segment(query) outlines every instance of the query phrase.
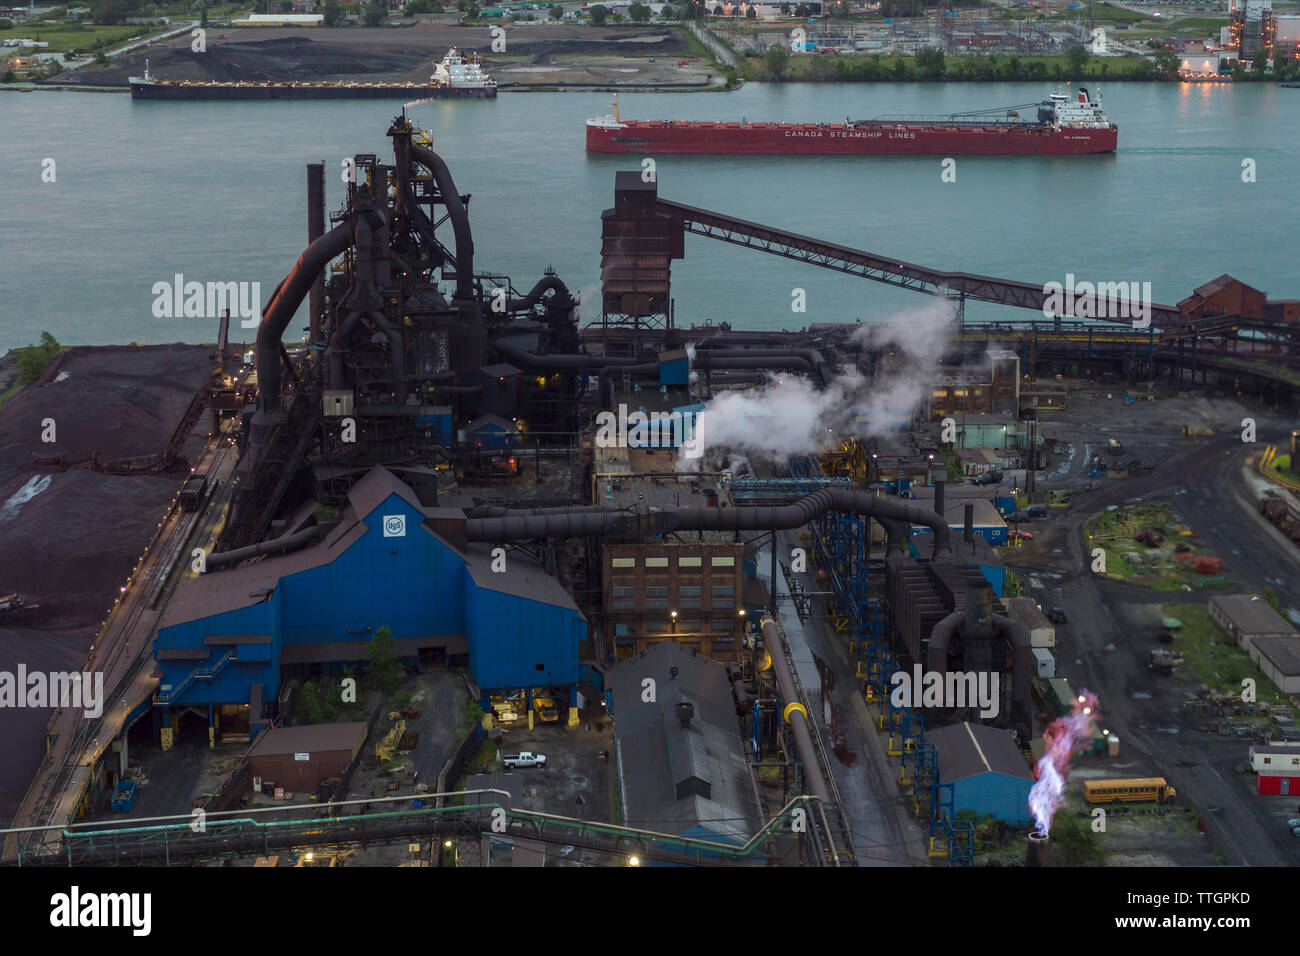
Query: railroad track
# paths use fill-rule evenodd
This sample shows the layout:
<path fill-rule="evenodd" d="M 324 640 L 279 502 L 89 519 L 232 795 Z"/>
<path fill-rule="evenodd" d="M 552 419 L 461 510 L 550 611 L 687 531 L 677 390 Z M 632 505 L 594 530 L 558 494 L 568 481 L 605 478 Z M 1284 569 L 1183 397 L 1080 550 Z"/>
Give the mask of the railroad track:
<path fill-rule="evenodd" d="M 97 664 L 102 673 L 110 673 L 118 666 L 131 643 L 131 637 L 142 625 L 147 615 L 165 608 L 181 579 L 185 548 L 206 511 L 178 520 L 180 504 L 178 495 L 161 523 L 175 522 L 171 528 L 151 544 L 124 587 L 124 593 L 134 592 L 119 626 L 115 627 L 116 610 L 98 636 L 87 666 Z M 93 766 L 99 755 L 95 752 L 89 761 L 82 759 L 97 742 L 106 719 L 102 711 L 99 717 L 79 721 L 57 769 L 42 788 L 39 806 L 34 815 L 33 826 L 52 826 L 62 797 L 69 788 L 76 785 L 75 774 L 79 768 Z M 149 645 L 147 641 L 138 649 L 139 659 L 112 686 L 104 698 L 105 703 L 122 698 L 146 667 L 152 667 L 152 658 L 145 653 Z M 207 465 L 209 473 L 219 472 L 229 459 L 232 449 L 220 441 Z M 57 831 L 43 831 L 39 837 L 29 838 L 20 850 L 24 854 L 58 840 Z M 105 640 L 111 640 L 111 648 L 101 662 L 94 654 Z M 52 725 L 59 721 L 61 707 L 51 719 Z M 148 551 L 157 551 L 153 562 L 147 560 Z M 143 576 L 137 582 L 134 577 L 142 568 Z M 222 482 L 228 496 L 229 481 Z"/>

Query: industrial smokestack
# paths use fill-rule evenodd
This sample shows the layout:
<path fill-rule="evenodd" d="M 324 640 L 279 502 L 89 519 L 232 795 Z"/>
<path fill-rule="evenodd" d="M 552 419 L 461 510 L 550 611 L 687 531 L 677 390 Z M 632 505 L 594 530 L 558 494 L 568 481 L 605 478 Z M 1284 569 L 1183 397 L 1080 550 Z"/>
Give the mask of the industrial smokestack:
<path fill-rule="evenodd" d="M 931 481 L 935 489 L 934 500 L 934 510 L 941 517 L 945 514 L 945 507 L 946 467 L 933 466 L 931 470 Z"/>
<path fill-rule="evenodd" d="M 973 503 L 969 502 L 964 505 L 964 541 L 969 543 L 973 541 L 973 515 L 974 507 Z"/>
<path fill-rule="evenodd" d="M 325 233 L 326 204 L 324 170 L 324 163 L 307 164 L 308 246 Z M 315 342 L 318 335 L 323 304 L 323 294 L 324 278 L 320 274 L 311 287 L 309 295 L 309 327 L 310 341 Z"/>
<path fill-rule="evenodd" d="M 1025 865 L 1029 867 L 1051 867 L 1050 841 L 1048 836 L 1031 830 L 1027 840 Z"/>

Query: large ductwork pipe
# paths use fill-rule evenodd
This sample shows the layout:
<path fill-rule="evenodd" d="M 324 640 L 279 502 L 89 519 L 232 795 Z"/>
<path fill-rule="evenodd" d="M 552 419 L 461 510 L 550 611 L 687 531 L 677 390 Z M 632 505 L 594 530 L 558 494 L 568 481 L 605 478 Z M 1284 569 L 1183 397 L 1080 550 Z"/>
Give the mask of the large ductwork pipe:
<path fill-rule="evenodd" d="M 556 308 L 566 311 L 571 311 L 577 304 L 564 283 L 558 276 L 548 275 L 539 280 L 529 292 L 522 297 L 507 299 L 506 312 L 512 313 L 529 309 L 542 299 L 543 295 L 548 291 L 553 291 L 555 295 L 554 302 Z"/>
<path fill-rule="evenodd" d="M 276 553 L 287 553 L 298 550 L 312 543 L 323 535 L 324 528 L 320 526 L 313 526 L 296 533 L 257 544 L 225 552 L 213 553 L 206 558 L 206 568 L 210 571 L 233 565 L 257 556 Z"/>
<path fill-rule="evenodd" d="M 322 236 L 325 230 L 326 212 L 324 163 L 307 164 L 308 242 L 309 246 Z M 309 333 L 311 343 L 317 341 L 322 310 L 324 282 L 323 278 L 319 273 L 310 290 L 309 305 Z"/>
<path fill-rule="evenodd" d="M 258 328 L 256 361 L 259 391 L 259 415 L 265 417 L 272 415 L 280 409 L 280 350 L 282 337 L 289 322 L 316 279 L 330 261 L 346 250 L 352 243 L 353 226 L 350 220 L 337 226 L 311 244 L 302 254 L 264 314 Z"/>
<path fill-rule="evenodd" d="M 833 379 L 833 370 L 820 352 L 810 349 L 757 348 L 753 349 L 720 349 L 698 350 L 691 366 L 703 369 L 714 368 L 798 368 L 817 374 L 825 386 Z M 747 362 L 753 359 L 778 359 L 783 365 L 731 364 L 738 360 Z"/>
<path fill-rule="evenodd" d="M 996 633 L 1012 646 L 1012 700 L 1023 707 L 1028 705 L 1031 674 L 1033 665 L 1030 635 L 1022 623 L 990 612 L 991 624 Z M 955 611 L 939 621 L 932 630 L 926 654 L 927 669 L 942 675 L 946 674 L 948 665 L 948 654 L 954 632 L 963 628 L 967 613 L 960 611 Z"/>
<path fill-rule="evenodd" d="M 659 370 L 658 362 L 647 363 L 634 358 L 620 358 L 579 354 L 561 355 L 541 355 L 498 341 L 495 346 L 505 358 L 518 367 L 534 371 L 599 372 L 604 380 L 608 369 L 624 370 L 633 375 L 656 375 Z M 795 370 L 812 373 L 818 369 L 804 354 L 783 352 L 779 350 L 726 350 L 719 352 L 698 351 L 692 361 L 692 367 L 702 369 L 742 369 Z"/>
<path fill-rule="evenodd" d="M 733 532 L 783 530 L 803 527 L 815 518 L 829 511 L 885 517 L 927 526 L 934 531 L 933 557 L 951 556 L 950 530 L 940 516 L 919 506 L 860 492 L 837 489 L 822 489 L 787 505 L 720 508 L 685 508 L 645 513 L 629 512 L 607 508 L 582 512 L 567 509 L 557 514 L 467 519 L 467 534 L 470 541 L 506 541 L 557 537 L 618 535 L 628 537 L 663 535 L 681 531 L 712 530 Z"/>
<path fill-rule="evenodd" d="M 802 765 L 807 790 L 825 803 L 830 803 L 829 790 L 822 773 L 816 750 L 813 745 L 809 723 L 811 719 L 799 699 L 782 644 L 782 639 L 774 621 L 770 618 L 764 618 L 761 622 L 761 628 L 784 706 L 783 717 L 789 725 L 795 742 L 796 753 Z"/>
<path fill-rule="evenodd" d="M 456 299 L 469 302 L 474 300 L 473 257 L 474 253 L 472 235 L 467 211 L 456 188 L 446 163 L 436 153 L 412 142 L 410 149 L 412 158 L 429 168 L 437 185 L 452 225 L 456 250 Z"/>
<path fill-rule="evenodd" d="M 522 369 L 534 371 L 597 372 L 608 367 L 628 368 L 635 374 L 650 374 L 658 371 L 658 363 L 645 363 L 633 358 L 615 358 L 582 354 L 542 355 L 502 342 L 497 342 L 496 346 L 499 352 L 513 364 Z"/>

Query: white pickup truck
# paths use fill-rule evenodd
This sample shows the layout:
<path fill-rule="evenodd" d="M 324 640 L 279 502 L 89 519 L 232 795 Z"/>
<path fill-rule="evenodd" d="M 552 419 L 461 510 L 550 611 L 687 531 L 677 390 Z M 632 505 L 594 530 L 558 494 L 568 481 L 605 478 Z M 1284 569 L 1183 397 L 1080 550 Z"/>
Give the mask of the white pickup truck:
<path fill-rule="evenodd" d="M 513 769 L 535 767 L 545 767 L 547 756 L 527 751 L 523 751 L 518 754 L 503 758 L 503 763 L 506 769 Z"/>

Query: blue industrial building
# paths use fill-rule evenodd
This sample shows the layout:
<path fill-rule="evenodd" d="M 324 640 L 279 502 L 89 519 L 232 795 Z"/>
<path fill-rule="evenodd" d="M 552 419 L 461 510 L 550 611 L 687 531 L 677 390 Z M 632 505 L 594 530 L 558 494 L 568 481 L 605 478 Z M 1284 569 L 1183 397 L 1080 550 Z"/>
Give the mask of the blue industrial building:
<path fill-rule="evenodd" d="M 970 810 L 982 816 L 990 816 L 1011 825 L 1026 826 L 1031 822 L 1028 794 L 1034 783 L 1032 772 L 1008 731 L 969 722 L 924 731 L 924 740 L 936 748 L 939 783 L 953 786 L 953 811 Z"/>
<path fill-rule="evenodd" d="M 411 661 L 422 655 L 469 667 L 485 697 L 492 691 L 540 687 L 567 690 L 572 703 L 579 678 L 579 643 L 587 637 L 586 621 L 561 585 L 518 551 L 494 553 L 490 545 L 467 543 L 463 510 L 424 506 L 415 491 L 383 467 L 376 467 L 354 486 L 338 523 L 312 544 L 292 552 L 183 580 L 160 620 L 153 652 L 162 675 L 156 710 L 164 746 L 171 743 L 173 717 L 189 711 L 215 727 L 223 708 L 248 707 L 250 737 L 265 728 L 283 676 L 295 673 L 314 674 L 362 661 L 371 638 L 380 627 L 390 627 L 400 656 Z"/>

